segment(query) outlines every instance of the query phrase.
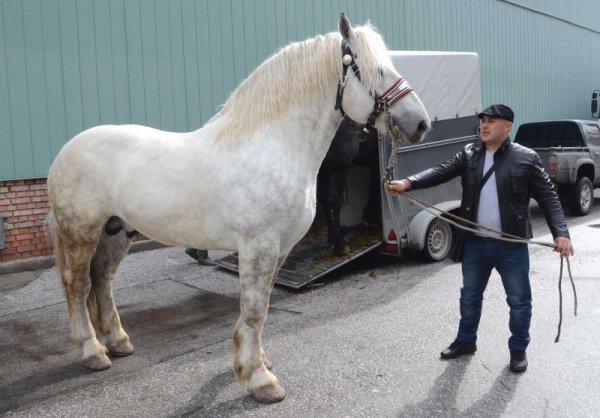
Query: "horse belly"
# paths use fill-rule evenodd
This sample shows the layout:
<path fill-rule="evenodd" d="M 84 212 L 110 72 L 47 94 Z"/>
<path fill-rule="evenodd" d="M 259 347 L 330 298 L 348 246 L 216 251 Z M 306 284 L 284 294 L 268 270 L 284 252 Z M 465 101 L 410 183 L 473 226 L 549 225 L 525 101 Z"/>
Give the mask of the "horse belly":
<path fill-rule="evenodd" d="M 182 211 L 177 204 L 169 205 L 167 196 L 146 203 L 155 210 L 150 212 L 137 210 L 131 206 L 123 218 L 133 227 L 152 239 L 172 246 L 189 246 L 197 248 L 216 250 L 236 250 L 258 238 L 272 240 L 282 253 L 287 253 L 304 235 L 310 226 L 315 213 L 314 207 L 306 207 L 305 202 L 285 209 L 285 205 L 280 204 L 257 206 L 254 199 L 249 201 L 239 194 L 231 200 L 216 204 L 219 198 L 213 194 L 211 198 L 206 198 L 213 203 L 208 205 L 201 202 Z"/>

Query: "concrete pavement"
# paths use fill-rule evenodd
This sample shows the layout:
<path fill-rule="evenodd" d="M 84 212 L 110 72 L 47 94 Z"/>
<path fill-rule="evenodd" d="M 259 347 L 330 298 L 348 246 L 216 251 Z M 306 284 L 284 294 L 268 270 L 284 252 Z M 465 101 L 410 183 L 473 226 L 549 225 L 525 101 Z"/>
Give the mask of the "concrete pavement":
<path fill-rule="evenodd" d="M 0 292 L 0 416 L 78 416 L 169 417 L 173 416 L 388 417 L 474 416 L 497 417 L 588 417 L 600 414 L 599 384 L 600 368 L 600 336 L 596 329 L 600 318 L 600 275 L 598 239 L 600 232 L 600 203 L 597 198 L 593 213 L 583 218 L 568 218 L 577 253 L 571 260 L 579 298 L 579 317 L 572 316 L 573 300 L 569 282 L 563 281 L 564 316 L 561 342 L 554 344 L 558 319 L 558 256 L 544 247 L 531 247 L 531 271 L 534 305 L 529 371 L 519 376 L 508 371 L 508 310 L 498 275 L 494 274 L 487 290 L 476 355 L 452 361 L 441 361 L 438 354 L 454 337 L 458 320 L 459 265 L 447 261 L 431 264 L 414 257 L 400 260 L 369 254 L 306 290 L 295 293 L 276 286 L 262 342 L 288 395 L 280 404 L 260 405 L 243 394 L 233 374 L 232 328 L 239 314 L 238 277 L 219 268 L 199 266 L 179 248 L 165 248 L 128 255 L 113 286 L 122 321 L 137 350 L 133 356 L 114 359 L 111 370 L 92 373 L 85 370 L 70 339 L 65 301 L 53 268 L 41 271 L 38 278 L 23 288 Z M 551 240 L 538 210 L 535 220 L 536 239 Z M 213 258 L 225 253 L 211 252 Z"/>

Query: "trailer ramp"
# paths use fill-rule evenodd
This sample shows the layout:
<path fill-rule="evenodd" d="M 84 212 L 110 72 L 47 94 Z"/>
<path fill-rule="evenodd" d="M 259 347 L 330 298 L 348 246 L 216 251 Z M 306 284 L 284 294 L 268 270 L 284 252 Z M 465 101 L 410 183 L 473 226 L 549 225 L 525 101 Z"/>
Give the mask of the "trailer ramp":
<path fill-rule="evenodd" d="M 320 227 L 314 234 L 309 234 L 296 245 L 285 261 L 276 279 L 276 284 L 294 289 L 300 289 L 349 262 L 375 249 L 381 245 L 381 228 L 361 225 L 355 225 L 346 230 L 346 239 L 351 252 L 347 255 L 337 255 L 332 252 L 327 242 L 327 227 Z M 237 252 L 215 261 L 218 266 L 234 272 L 239 272 Z"/>

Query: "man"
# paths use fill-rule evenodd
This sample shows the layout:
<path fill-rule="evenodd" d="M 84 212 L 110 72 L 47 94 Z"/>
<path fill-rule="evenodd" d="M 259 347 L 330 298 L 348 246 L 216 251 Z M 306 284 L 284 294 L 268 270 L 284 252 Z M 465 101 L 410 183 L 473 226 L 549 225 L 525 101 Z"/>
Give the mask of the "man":
<path fill-rule="evenodd" d="M 531 196 L 535 199 L 543 212 L 554 239 L 555 249 L 563 258 L 574 254 L 565 218 L 554 188 L 542 166 L 539 156 L 532 150 L 511 142 L 509 137 L 515 115 L 507 105 L 495 104 L 479 113 L 481 142 L 467 145 L 455 156 L 436 167 L 428 169 L 402 180 L 393 180 L 384 187 L 392 197 L 411 189 L 425 188 L 440 184 L 460 175 L 462 180 L 461 217 L 497 231 L 525 238 L 533 237 L 528 206 Z M 462 261 L 463 285 L 460 298 L 460 320 L 456 340 L 440 354 L 443 359 L 453 359 L 476 351 L 477 331 L 481 315 L 483 295 L 493 267 L 500 273 L 510 311 L 509 328 L 512 334 L 508 341 L 510 353 L 510 370 L 517 373 L 524 372 L 528 365 L 526 350 L 530 340 L 529 330 L 531 317 L 532 301 L 529 278 L 529 257 L 527 244 L 511 243 L 495 239 L 499 235 L 482 230 L 476 234 L 460 232 L 452 256 L 455 261 Z"/>

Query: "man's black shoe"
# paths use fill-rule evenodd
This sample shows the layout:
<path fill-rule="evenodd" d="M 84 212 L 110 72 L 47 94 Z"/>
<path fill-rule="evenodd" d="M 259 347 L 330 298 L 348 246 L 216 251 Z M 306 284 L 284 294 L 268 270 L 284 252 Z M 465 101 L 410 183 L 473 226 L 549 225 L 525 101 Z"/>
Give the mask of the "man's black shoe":
<path fill-rule="evenodd" d="M 451 359 L 459 357 L 466 354 L 472 354 L 476 352 L 477 348 L 476 343 L 472 342 L 473 343 L 468 343 L 455 340 L 450 346 L 441 352 L 441 359 Z"/>
<path fill-rule="evenodd" d="M 511 350 L 510 353 L 511 360 L 510 361 L 510 370 L 515 373 L 524 373 L 527 369 L 528 363 L 525 351 Z"/>

